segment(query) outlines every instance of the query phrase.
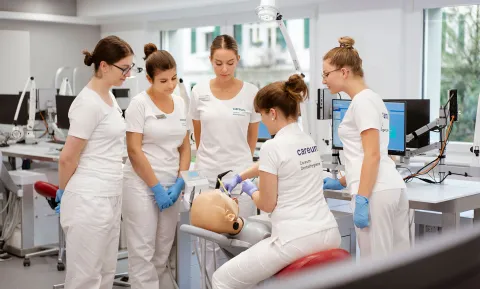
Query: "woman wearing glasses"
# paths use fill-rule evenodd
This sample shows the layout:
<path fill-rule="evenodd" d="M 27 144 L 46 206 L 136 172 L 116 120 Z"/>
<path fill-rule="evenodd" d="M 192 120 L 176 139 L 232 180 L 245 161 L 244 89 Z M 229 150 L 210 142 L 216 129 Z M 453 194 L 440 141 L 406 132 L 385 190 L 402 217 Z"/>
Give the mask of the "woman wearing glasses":
<path fill-rule="evenodd" d="M 332 49 L 323 57 L 323 82 L 333 94 L 343 91 L 349 95 L 352 101 L 338 129 L 339 136 L 344 145 L 345 165 L 346 175 L 339 180 L 328 178 L 324 179 L 324 189 L 331 189 L 338 190 L 348 186 L 353 195 L 352 202 L 354 209 L 354 219 L 361 256 L 383 257 L 395 250 L 409 248 L 408 212 L 409 206 L 405 190 L 406 186 L 400 174 L 396 169 L 395 164 L 388 156 L 389 130 L 389 114 L 381 97 L 366 86 L 363 76 L 362 61 L 356 49 L 353 48 L 354 40 L 349 37 L 343 37 L 339 40 L 340 46 Z"/>
<path fill-rule="evenodd" d="M 112 288 L 114 276 L 116 270 L 122 202 L 122 155 L 124 150 L 125 122 L 122 116 L 122 112 L 110 90 L 112 86 L 120 86 L 129 75 L 132 67 L 133 51 L 129 44 L 115 36 L 108 36 L 98 42 L 93 53 L 84 50 L 84 63 L 88 66 L 94 65 L 94 75 L 89 82 L 76 97 L 69 110 L 70 126 L 67 139 L 59 159 L 59 189 L 57 193 L 57 201 L 61 201 L 61 224 L 65 234 L 68 251 L 65 286 L 66 289 L 82 288 L 101 289 Z"/>

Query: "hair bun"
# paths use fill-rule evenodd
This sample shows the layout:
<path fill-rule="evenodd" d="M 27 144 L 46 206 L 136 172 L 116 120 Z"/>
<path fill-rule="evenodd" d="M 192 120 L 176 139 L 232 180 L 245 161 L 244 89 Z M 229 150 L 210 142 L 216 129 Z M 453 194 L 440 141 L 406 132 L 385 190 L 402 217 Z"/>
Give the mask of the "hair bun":
<path fill-rule="evenodd" d="M 307 98 L 308 96 L 308 88 L 301 75 L 299 74 L 294 74 L 289 77 L 289 78 L 285 83 L 285 89 L 288 94 L 291 98 L 297 102 L 301 102 Z"/>
<path fill-rule="evenodd" d="M 82 51 L 82 52 L 85 56 L 84 60 L 84 64 L 88 66 L 91 66 L 93 62 L 93 56 L 89 51 L 85 49 L 85 50 Z"/>
<path fill-rule="evenodd" d="M 144 46 L 144 51 L 145 55 L 144 60 L 146 60 L 150 55 L 158 50 L 156 45 L 152 43 L 149 43 Z"/>
<path fill-rule="evenodd" d="M 345 37 L 341 37 L 338 41 L 339 41 L 340 47 L 344 48 L 348 48 L 353 49 L 354 43 L 355 45 L 355 40 L 353 38 L 346 36 Z"/>

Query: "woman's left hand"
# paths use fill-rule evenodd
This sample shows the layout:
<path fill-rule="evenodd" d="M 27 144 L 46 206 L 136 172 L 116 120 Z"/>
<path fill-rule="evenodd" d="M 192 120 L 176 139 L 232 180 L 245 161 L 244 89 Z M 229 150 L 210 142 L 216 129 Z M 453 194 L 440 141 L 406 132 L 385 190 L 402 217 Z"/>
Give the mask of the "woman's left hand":
<path fill-rule="evenodd" d="M 362 229 L 369 226 L 369 201 L 366 197 L 359 195 L 356 195 L 355 198 L 354 223 L 356 227 Z"/>

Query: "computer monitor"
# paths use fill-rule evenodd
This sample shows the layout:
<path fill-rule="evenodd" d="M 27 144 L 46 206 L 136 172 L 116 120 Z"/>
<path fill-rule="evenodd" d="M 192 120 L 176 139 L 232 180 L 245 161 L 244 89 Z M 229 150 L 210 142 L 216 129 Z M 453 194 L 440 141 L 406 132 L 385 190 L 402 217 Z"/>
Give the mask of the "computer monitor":
<path fill-rule="evenodd" d="M 57 124 L 58 128 L 63 129 L 69 129 L 69 124 L 70 126 L 68 115 L 69 109 L 75 98 L 75 96 L 59 95 L 57 94 L 55 98 L 56 102 L 57 122 Z"/>
<path fill-rule="evenodd" d="M 385 104 L 389 113 L 390 132 L 388 150 L 389 155 L 405 155 L 406 145 L 406 103 L 399 101 L 395 102 L 391 101 L 385 101 Z M 338 99 L 333 99 L 332 102 L 332 149 L 343 149 L 343 144 L 338 135 L 338 128 L 343 119 L 346 112 L 352 100 Z"/>
<path fill-rule="evenodd" d="M 361 260 L 359 264 L 349 260 L 333 264 L 329 264 L 282 278 L 275 279 L 255 288 L 272 289 L 353 289 L 376 288 L 401 289 L 462 289 L 479 288 L 480 280 L 480 231 L 478 223 L 472 226 L 466 226 L 457 230 L 444 231 L 439 235 L 416 242 L 415 246 L 406 251 L 393 252 L 387 257 L 371 260 Z"/>
<path fill-rule="evenodd" d="M 265 142 L 266 140 L 271 139 L 271 136 L 269 132 L 268 131 L 267 127 L 261 122 L 260 121 L 258 132 L 258 141 L 261 142 Z"/>
<path fill-rule="evenodd" d="M 118 88 L 116 89 L 112 89 L 112 92 L 116 99 L 117 98 L 127 98 L 129 97 L 129 93 L 130 89 L 126 88 Z"/>
<path fill-rule="evenodd" d="M 430 99 L 390 99 L 387 101 L 405 101 L 407 106 L 406 108 L 407 114 L 406 135 L 410 134 L 430 122 Z M 425 133 L 417 138 L 407 143 L 407 148 L 419 148 L 427 146 L 430 144 L 430 133 Z"/>
<path fill-rule="evenodd" d="M 20 98 L 20 94 L 0 94 L 0 124 L 9 124 L 9 125 L 13 124 L 16 111 Z M 22 102 L 17 120 L 17 125 L 27 125 L 28 119 L 28 103 L 29 99 L 26 94 Z"/>

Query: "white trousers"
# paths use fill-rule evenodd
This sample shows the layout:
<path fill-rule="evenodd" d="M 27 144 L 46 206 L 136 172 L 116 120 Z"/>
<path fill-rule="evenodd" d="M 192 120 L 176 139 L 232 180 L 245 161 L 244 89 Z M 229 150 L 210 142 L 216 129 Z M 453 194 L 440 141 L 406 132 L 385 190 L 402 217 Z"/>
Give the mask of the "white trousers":
<path fill-rule="evenodd" d="M 122 212 L 127 241 L 129 272 L 129 278 L 132 289 L 167 289 L 174 288 L 173 282 L 170 274 L 167 268 L 170 253 L 175 237 L 177 222 L 178 222 L 180 201 L 178 201 L 171 207 L 162 211 L 158 208 L 153 195 L 149 195 L 149 188 L 146 186 L 138 186 L 125 181 L 124 183 L 123 208 Z"/>
<path fill-rule="evenodd" d="M 212 280 L 212 276 L 216 269 L 223 265 L 228 259 L 217 244 L 212 242 L 206 242 L 206 268 L 207 274 L 209 279 Z M 232 197 L 238 199 L 239 209 L 239 213 L 240 217 L 245 218 L 251 216 L 256 215 L 256 207 L 251 197 L 246 194 L 242 194 L 240 195 L 232 195 Z M 200 246 L 197 246 L 198 250 L 196 251 L 200 252 Z M 198 245 L 200 245 L 200 241 L 198 241 Z M 205 287 L 200 289 L 206 289 Z M 215 253 L 215 258 L 213 257 Z"/>
<path fill-rule="evenodd" d="M 370 257 L 375 258 L 387 256 L 394 251 L 410 249 L 409 222 L 409 205 L 406 193 L 404 189 L 391 189 L 372 193 L 369 200 L 369 227 L 361 229 L 355 227 L 361 258 Z M 355 209 L 355 196 L 351 203 L 353 213 Z"/>
<path fill-rule="evenodd" d="M 77 194 L 70 191 L 65 191 L 62 199 L 60 219 L 63 230 L 65 234 L 67 255 L 66 260 L 66 272 L 65 289 L 111 289 L 113 285 L 114 277 L 116 270 L 118 249 L 119 245 L 122 198 L 121 196 L 107 197 L 101 197 L 82 194 Z"/>
<path fill-rule="evenodd" d="M 212 285 L 214 289 L 233 289 L 250 288 L 254 286 L 258 283 L 272 276 L 285 267 L 297 260 L 304 257 L 321 251 L 339 247 L 341 242 L 341 237 L 338 228 L 333 228 L 290 241 L 282 246 L 278 239 L 271 237 L 261 241 L 232 259 L 217 270 L 213 275 Z"/>

